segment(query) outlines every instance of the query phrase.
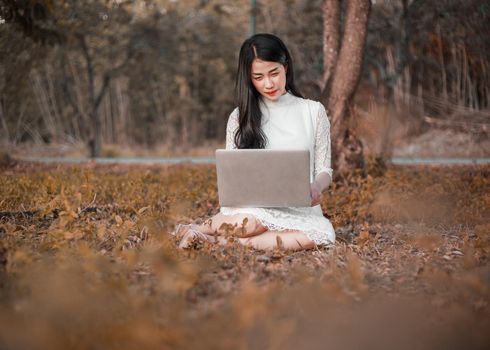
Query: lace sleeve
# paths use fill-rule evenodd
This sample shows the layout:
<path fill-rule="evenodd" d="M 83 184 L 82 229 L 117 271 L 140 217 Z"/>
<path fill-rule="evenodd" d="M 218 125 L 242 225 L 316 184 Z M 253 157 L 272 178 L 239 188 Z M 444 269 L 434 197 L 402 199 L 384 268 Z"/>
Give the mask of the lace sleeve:
<path fill-rule="evenodd" d="M 333 171 L 331 167 L 331 151 L 330 128 L 330 123 L 324 106 L 320 102 L 319 110 L 318 110 L 316 126 L 314 157 L 314 176 L 316 177 L 319 173 L 324 172 L 328 173 L 331 179 Z"/>
<path fill-rule="evenodd" d="M 234 137 L 237 130 L 239 126 L 238 121 L 238 108 L 234 108 L 236 109 L 230 114 L 227 124 L 226 133 L 226 149 L 235 149 L 237 148 L 234 141 Z"/>

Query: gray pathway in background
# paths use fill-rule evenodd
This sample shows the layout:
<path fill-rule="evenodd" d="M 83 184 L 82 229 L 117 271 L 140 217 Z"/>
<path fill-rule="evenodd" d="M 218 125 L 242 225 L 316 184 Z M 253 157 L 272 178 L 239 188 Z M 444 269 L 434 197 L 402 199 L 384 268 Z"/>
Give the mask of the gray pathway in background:
<path fill-rule="evenodd" d="M 391 160 L 392 163 L 398 165 L 473 165 L 490 164 L 490 158 L 459 158 L 427 157 L 429 158 L 421 157 L 393 157 Z"/>
<path fill-rule="evenodd" d="M 215 157 L 126 157 L 104 158 L 95 158 L 94 160 L 84 157 L 24 157 L 16 159 L 28 161 L 46 163 L 68 163 L 77 164 L 94 161 L 99 164 L 181 164 L 185 163 L 204 164 L 215 164 Z M 435 157 L 431 158 L 425 157 L 393 157 L 391 160 L 392 163 L 398 165 L 473 165 L 490 164 L 490 158 L 451 158 Z"/>

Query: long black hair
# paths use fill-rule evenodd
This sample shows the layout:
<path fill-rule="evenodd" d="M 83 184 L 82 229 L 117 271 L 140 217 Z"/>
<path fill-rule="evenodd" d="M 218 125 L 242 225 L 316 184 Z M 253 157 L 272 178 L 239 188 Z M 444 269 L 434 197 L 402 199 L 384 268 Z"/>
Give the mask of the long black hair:
<path fill-rule="evenodd" d="M 261 127 L 262 114 L 259 107 L 260 94 L 253 85 L 251 78 L 251 69 L 252 63 L 255 58 L 265 61 L 277 62 L 283 65 L 286 69 L 286 91 L 298 97 L 303 97 L 294 85 L 294 72 L 292 59 L 285 44 L 275 35 L 262 33 L 254 35 L 246 40 L 242 45 L 239 53 L 238 68 L 235 86 L 235 98 L 238 109 L 239 117 L 239 127 L 234 140 L 236 147 L 240 149 L 264 149 L 267 141 Z"/>

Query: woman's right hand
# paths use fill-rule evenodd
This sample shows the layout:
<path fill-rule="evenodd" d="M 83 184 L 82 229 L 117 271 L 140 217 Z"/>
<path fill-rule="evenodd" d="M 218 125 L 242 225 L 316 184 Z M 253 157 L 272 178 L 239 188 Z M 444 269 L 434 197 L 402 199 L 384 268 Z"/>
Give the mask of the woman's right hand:
<path fill-rule="evenodd" d="M 320 184 L 316 181 L 315 181 L 311 184 L 310 188 L 311 206 L 315 206 L 321 203 L 321 191 L 322 189 Z"/>

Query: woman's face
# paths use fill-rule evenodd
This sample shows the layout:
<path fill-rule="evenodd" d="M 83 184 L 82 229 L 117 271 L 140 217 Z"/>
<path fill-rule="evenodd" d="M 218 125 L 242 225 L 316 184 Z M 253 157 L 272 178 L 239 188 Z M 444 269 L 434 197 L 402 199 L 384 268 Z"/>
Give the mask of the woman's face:
<path fill-rule="evenodd" d="M 286 68 L 281 63 L 261 60 L 257 58 L 253 60 L 251 70 L 252 77 L 251 77 L 253 85 L 262 96 L 273 101 L 279 99 L 280 96 L 286 93 Z"/>

